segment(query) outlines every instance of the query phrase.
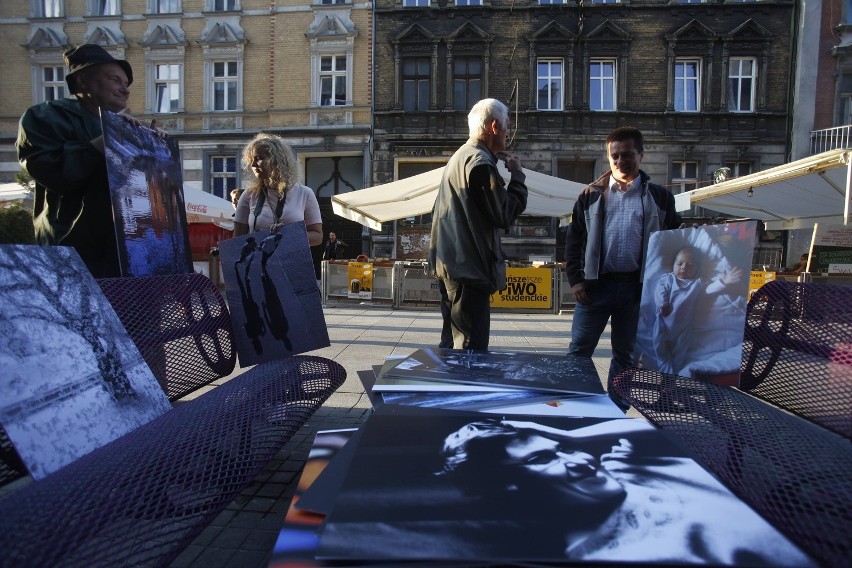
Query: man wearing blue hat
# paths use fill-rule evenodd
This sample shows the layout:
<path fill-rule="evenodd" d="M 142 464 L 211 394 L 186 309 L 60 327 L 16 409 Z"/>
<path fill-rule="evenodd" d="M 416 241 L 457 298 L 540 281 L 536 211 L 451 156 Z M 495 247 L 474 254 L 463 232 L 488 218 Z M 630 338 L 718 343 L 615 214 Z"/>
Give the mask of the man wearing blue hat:
<path fill-rule="evenodd" d="M 35 180 L 33 219 L 36 239 L 39 244 L 74 246 L 94 277 L 115 277 L 121 275 L 104 152 L 100 115 L 101 108 L 118 113 L 125 111 L 133 78 L 132 68 L 127 61 L 116 59 L 99 45 L 85 44 L 65 52 L 66 82 L 73 97 L 45 102 L 29 108 L 20 119 L 16 150 L 21 167 Z M 137 119 L 124 115 L 129 122 L 141 126 Z"/>

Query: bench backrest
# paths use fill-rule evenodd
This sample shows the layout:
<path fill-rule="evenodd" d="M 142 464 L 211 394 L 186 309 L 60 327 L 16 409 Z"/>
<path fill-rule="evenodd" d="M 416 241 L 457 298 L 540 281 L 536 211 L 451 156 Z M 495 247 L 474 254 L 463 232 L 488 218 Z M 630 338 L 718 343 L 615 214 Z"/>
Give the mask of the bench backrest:
<path fill-rule="evenodd" d="M 236 362 L 236 353 L 232 338 L 232 328 L 227 304 L 211 280 L 202 274 L 184 274 L 125 278 L 98 279 L 98 283 L 130 336 L 170 400 L 174 401 L 232 372 Z"/>
<path fill-rule="evenodd" d="M 774 281 L 766 284 L 756 292 L 749 303 L 744 339 L 741 382 L 740 389 L 783 409 L 807 419 L 848 438 L 852 437 L 852 286 Z"/>

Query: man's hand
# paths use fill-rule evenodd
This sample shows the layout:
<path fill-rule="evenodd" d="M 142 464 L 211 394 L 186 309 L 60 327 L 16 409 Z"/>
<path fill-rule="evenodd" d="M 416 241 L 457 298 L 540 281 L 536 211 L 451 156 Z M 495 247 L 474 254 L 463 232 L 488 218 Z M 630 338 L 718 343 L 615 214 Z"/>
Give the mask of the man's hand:
<path fill-rule="evenodd" d="M 667 302 L 664 302 L 660 307 L 659 311 L 660 315 L 664 317 L 669 315 L 672 311 L 672 307 L 671 303 Z"/>
<path fill-rule="evenodd" d="M 522 167 L 520 159 L 517 155 L 513 154 L 505 153 L 501 153 L 499 156 L 500 159 L 504 160 L 507 170 L 511 172 L 518 172 L 522 171 Z"/>
<path fill-rule="evenodd" d="M 575 298 L 577 302 L 581 304 L 586 305 L 590 304 L 591 302 L 586 290 L 586 286 L 585 282 L 580 282 L 572 286 L 571 291 Z"/>

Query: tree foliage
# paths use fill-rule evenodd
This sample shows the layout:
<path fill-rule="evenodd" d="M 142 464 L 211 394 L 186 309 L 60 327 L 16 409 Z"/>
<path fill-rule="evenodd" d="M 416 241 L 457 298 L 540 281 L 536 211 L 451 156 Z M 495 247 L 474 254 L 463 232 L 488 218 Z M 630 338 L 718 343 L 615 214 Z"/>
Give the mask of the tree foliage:
<path fill-rule="evenodd" d="M 32 218 L 32 213 L 19 203 L 17 203 L 5 208 L 0 208 L 0 244 L 35 244 L 35 239 Z"/>

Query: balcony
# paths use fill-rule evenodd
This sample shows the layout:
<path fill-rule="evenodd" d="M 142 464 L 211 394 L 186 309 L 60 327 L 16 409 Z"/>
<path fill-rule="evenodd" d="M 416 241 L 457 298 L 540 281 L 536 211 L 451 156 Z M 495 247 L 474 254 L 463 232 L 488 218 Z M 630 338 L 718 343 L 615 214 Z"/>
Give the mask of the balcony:
<path fill-rule="evenodd" d="M 852 148 L 852 125 L 847 125 L 829 129 L 819 130 L 811 132 L 811 155 L 819 154 L 831 150 Z"/>

